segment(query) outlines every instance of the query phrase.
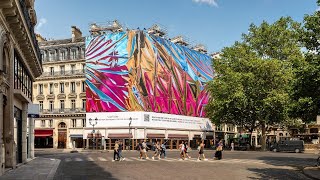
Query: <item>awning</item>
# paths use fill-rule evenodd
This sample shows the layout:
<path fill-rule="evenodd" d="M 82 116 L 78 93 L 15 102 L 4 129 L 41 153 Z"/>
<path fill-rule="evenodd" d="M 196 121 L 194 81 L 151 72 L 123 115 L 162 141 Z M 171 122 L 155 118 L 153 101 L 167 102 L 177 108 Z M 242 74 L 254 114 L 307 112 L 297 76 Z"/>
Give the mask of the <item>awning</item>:
<path fill-rule="evenodd" d="M 49 129 L 44 130 L 36 129 L 38 130 L 34 130 L 34 133 L 35 137 L 43 137 L 41 138 L 49 137 L 53 135 L 53 130 L 47 130 Z"/>
<path fill-rule="evenodd" d="M 165 134 L 147 134 L 147 138 L 165 138 Z"/>
<path fill-rule="evenodd" d="M 83 135 L 81 134 L 70 134 L 70 137 L 73 138 L 83 138 Z"/>
<path fill-rule="evenodd" d="M 88 133 L 87 136 L 87 138 L 101 138 L 102 137 L 101 133 L 93 133 L 95 134 L 92 133 Z M 81 137 L 82 139 L 82 134 Z"/>
<path fill-rule="evenodd" d="M 118 134 L 114 133 L 110 133 L 109 135 L 108 133 L 108 138 L 113 139 L 119 139 L 117 138 L 121 139 L 128 138 L 133 138 L 132 134 L 124 133 L 116 133 Z"/>
<path fill-rule="evenodd" d="M 188 135 L 180 134 L 168 134 L 168 138 L 171 139 L 189 139 L 189 136 Z"/>

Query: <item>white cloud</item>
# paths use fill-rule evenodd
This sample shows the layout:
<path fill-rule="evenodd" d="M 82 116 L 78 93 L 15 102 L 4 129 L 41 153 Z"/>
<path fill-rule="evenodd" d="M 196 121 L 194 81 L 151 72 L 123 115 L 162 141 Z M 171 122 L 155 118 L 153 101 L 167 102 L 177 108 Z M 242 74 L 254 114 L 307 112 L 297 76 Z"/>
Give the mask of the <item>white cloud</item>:
<path fill-rule="evenodd" d="M 216 1 L 217 0 L 191 0 L 196 3 L 207 4 L 211 6 L 219 7 L 218 6 L 218 5 Z"/>
<path fill-rule="evenodd" d="M 38 34 L 40 29 L 45 23 L 46 25 L 47 21 L 45 18 L 40 18 L 40 19 L 37 25 L 36 26 L 35 30 Z"/>

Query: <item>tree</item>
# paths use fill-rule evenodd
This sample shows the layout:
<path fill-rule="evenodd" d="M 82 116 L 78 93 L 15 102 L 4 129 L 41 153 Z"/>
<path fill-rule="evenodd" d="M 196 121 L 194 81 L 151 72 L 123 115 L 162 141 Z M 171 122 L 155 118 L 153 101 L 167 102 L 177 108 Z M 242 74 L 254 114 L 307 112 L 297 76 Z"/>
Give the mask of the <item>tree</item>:
<path fill-rule="evenodd" d="M 288 115 L 289 99 L 289 85 L 292 80 L 292 66 L 297 59 L 302 58 L 298 41 L 298 34 L 299 24 L 291 20 L 291 18 L 281 18 L 273 24 L 269 24 L 264 21 L 259 27 L 251 24 L 248 34 L 244 34 L 242 42 L 236 42 L 233 46 L 224 48 L 221 54 L 221 58 L 213 61 L 213 65 L 217 75 L 208 85 L 208 89 L 212 97 L 206 107 L 207 116 L 216 124 L 225 123 L 231 123 L 246 128 L 251 132 L 259 126 L 261 127 L 263 139 L 262 142 L 263 149 L 265 149 L 266 136 L 266 126 L 281 122 L 287 119 Z"/>
<path fill-rule="evenodd" d="M 301 34 L 300 38 L 301 42 L 306 48 L 305 56 L 305 60 L 303 61 L 296 67 L 294 72 L 295 76 L 291 93 L 292 103 L 291 111 L 290 113 L 292 118 L 300 118 L 306 123 L 316 120 L 316 116 L 320 114 L 320 11 L 316 11 L 311 15 L 306 15 L 304 18 L 304 25 Z M 318 0 L 318 4 L 320 7 L 320 0 Z"/>

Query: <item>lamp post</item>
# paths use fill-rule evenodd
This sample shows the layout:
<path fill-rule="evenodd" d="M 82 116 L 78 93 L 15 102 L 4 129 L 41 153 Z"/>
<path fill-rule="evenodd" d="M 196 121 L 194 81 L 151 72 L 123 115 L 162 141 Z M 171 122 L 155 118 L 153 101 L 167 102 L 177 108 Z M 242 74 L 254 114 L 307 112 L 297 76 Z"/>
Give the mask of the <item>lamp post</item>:
<path fill-rule="evenodd" d="M 131 132 L 131 127 L 132 119 L 130 116 L 129 121 L 130 121 L 129 124 L 129 150 L 131 150 L 130 146 L 131 144 L 131 140 L 130 136 Z"/>
<path fill-rule="evenodd" d="M 92 130 L 93 135 L 93 139 L 94 137 L 93 142 L 93 149 L 95 149 L 95 131 L 94 126 L 97 124 L 98 118 L 95 118 L 94 120 L 91 118 L 89 118 L 89 124 L 93 126 L 93 132 Z"/>

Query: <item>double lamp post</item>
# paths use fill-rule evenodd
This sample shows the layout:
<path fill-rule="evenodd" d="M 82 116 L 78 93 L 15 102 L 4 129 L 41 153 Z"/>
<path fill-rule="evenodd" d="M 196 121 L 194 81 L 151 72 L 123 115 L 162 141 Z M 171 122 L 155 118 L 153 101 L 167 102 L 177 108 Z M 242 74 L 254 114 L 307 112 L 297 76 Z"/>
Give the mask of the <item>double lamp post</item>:
<path fill-rule="evenodd" d="M 96 139 L 94 126 L 97 124 L 98 118 L 95 118 L 94 120 L 91 118 L 89 118 L 89 124 L 93 126 L 93 132 L 92 130 L 93 140 L 93 149 L 95 149 L 95 143 Z"/>

